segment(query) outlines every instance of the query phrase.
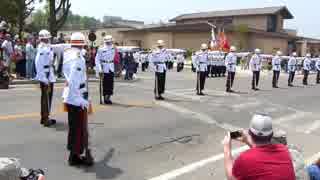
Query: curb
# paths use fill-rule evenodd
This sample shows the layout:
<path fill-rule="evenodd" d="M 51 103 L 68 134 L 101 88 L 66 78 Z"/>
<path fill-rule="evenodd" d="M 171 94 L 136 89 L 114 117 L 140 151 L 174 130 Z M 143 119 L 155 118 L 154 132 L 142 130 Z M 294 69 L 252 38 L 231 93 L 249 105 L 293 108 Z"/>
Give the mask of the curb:
<path fill-rule="evenodd" d="M 33 84 L 37 84 L 40 82 L 33 80 L 16 80 L 12 81 L 9 85 L 26 85 Z M 128 83 L 132 83 L 140 81 L 140 78 L 135 79 L 130 81 L 125 80 L 121 78 L 115 78 L 115 81 L 113 82 L 118 82 L 122 83 L 124 82 Z M 100 80 L 95 78 L 91 78 L 93 79 L 89 79 L 88 82 L 92 83 L 90 82 L 99 83 L 100 81 Z M 65 83 L 65 80 L 59 79 L 54 83 L 57 84 Z"/>

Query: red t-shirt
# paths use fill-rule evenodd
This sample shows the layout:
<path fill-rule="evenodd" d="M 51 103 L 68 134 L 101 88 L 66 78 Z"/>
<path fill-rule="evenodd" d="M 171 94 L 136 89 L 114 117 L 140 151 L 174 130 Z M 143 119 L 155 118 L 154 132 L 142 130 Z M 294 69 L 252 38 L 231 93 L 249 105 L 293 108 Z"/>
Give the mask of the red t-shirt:
<path fill-rule="evenodd" d="M 238 180 L 295 180 L 295 175 L 292 160 L 289 152 L 287 147 L 281 144 L 271 144 L 269 145 L 261 146 L 249 149 L 249 150 L 243 153 L 235 160 L 232 171 L 234 177 Z"/>

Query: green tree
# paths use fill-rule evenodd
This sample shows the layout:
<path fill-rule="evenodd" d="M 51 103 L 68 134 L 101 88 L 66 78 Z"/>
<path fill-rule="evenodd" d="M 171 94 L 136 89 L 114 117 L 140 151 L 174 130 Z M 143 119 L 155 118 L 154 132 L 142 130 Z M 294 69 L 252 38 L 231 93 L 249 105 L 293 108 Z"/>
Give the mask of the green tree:
<path fill-rule="evenodd" d="M 36 0 L 1 0 L 0 12 L 0 16 L 10 23 L 12 26 L 16 26 L 18 27 L 19 35 L 21 35 L 24 29 L 25 25 L 25 21 L 30 15 L 34 9 L 34 4 Z"/>
<path fill-rule="evenodd" d="M 35 13 L 32 14 L 32 21 L 28 28 L 27 28 L 29 32 L 38 32 L 42 29 L 48 29 L 49 26 L 48 21 L 48 16 L 49 18 L 48 12 L 38 9 Z"/>
<path fill-rule="evenodd" d="M 92 17 L 85 16 L 81 16 L 76 14 L 74 14 L 71 12 L 70 12 L 65 23 L 64 27 L 67 28 L 69 27 L 77 29 L 81 28 L 85 29 L 89 29 L 97 27 L 100 23 L 100 21 Z"/>
<path fill-rule="evenodd" d="M 35 0 L 13 0 L 14 4 L 15 3 L 18 10 L 17 17 L 17 22 L 20 38 L 21 36 L 25 26 L 25 20 L 30 16 L 34 9 L 34 6 Z"/>
<path fill-rule="evenodd" d="M 52 35 L 55 36 L 56 36 L 59 29 L 63 26 L 67 19 L 71 6 L 70 0 L 47 0 L 49 12 L 49 19 L 48 17 L 49 25 L 49 29 Z"/>
<path fill-rule="evenodd" d="M 15 24 L 16 23 L 18 18 L 17 16 L 18 10 L 17 6 L 15 2 L 10 0 L 1 0 L 0 11 L 0 17 L 4 18 L 2 19 L 4 20 L 11 23 L 11 24 Z"/>

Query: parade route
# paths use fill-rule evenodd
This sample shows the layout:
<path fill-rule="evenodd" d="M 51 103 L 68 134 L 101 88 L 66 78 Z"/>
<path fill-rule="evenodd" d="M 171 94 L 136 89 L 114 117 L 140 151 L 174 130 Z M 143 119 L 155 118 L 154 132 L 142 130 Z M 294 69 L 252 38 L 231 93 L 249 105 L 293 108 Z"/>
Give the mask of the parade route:
<path fill-rule="evenodd" d="M 256 113 L 266 113 L 273 117 L 274 129 L 286 131 L 289 143 L 301 148 L 307 163 L 320 156 L 318 143 L 320 134 L 320 128 L 319 97 L 320 85 L 315 85 L 315 75 L 310 75 L 309 80 L 309 86 L 302 86 L 302 76 L 297 76 L 294 83 L 296 86 L 291 88 L 287 87 L 287 74 L 280 74 L 279 89 L 273 89 L 271 85 L 272 78 L 268 72 L 261 76 L 260 83 L 260 91 L 251 91 L 251 74 L 241 73 L 236 74 L 234 89 L 236 93 L 229 94 L 225 92 L 225 77 L 207 79 L 204 92 L 207 96 L 196 96 L 195 85 L 196 75 L 186 68 L 183 72 L 170 71 L 167 75 L 165 101 L 155 101 L 153 93 L 154 79 L 154 74 L 150 72 L 138 73 L 139 80 L 133 83 L 121 82 L 116 83 L 112 106 L 99 105 L 99 84 L 93 81 L 89 84 L 92 101 L 94 105 L 94 114 L 89 117 L 90 144 L 96 163 L 92 168 L 77 168 L 68 166 L 66 146 L 67 136 L 67 114 L 62 111 L 61 97 L 63 84 L 57 84 L 54 93 L 52 117 L 58 121 L 57 125 L 51 128 L 40 127 L 39 111 L 40 92 L 35 85 L 16 85 L 7 90 L 0 90 L 1 109 L 0 114 L 0 156 L 20 158 L 24 166 L 32 168 L 46 168 L 47 180 L 67 180 L 71 179 L 84 180 L 174 180 L 200 180 L 225 179 L 225 175 L 223 163 L 223 150 L 221 142 L 228 131 L 248 128 L 251 116 Z M 244 151 L 247 147 L 239 143 L 233 143 L 233 149 L 236 154 Z"/>

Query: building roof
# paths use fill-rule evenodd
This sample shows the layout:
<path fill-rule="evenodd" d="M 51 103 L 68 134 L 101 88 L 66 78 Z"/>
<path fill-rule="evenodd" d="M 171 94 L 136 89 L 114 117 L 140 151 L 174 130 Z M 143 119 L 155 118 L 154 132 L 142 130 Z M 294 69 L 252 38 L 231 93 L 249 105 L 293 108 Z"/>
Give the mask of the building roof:
<path fill-rule="evenodd" d="M 201 22 L 199 23 L 185 23 L 181 24 L 171 23 L 159 25 L 153 25 L 145 26 L 144 28 L 123 30 L 120 32 L 143 32 L 141 33 L 150 32 L 206 32 L 210 33 L 211 31 L 211 26 L 210 26 L 206 23 Z M 291 39 L 298 39 L 299 37 L 283 32 L 267 32 L 265 31 L 252 28 L 248 28 L 248 33 L 250 33 L 268 37 L 280 38 Z M 225 31 L 230 32 L 231 32 L 235 31 L 236 27 L 231 25 L 229 25 L 224 27 Z"/>
<path fill-rule="evenodd" d="M 246 9 L 227 10 L 221 11 L 216 11 L 204 12 L 196 13 L 184 14 L 176 17 L 170 20 L 171 21 L 178 21 L 192 19 L 200 19 L 209 18 L 224 17 L 241 16 L 260 15 L 268 15 L 275 14 L 280 12 L 286 20 L 287 19 L 293 19 L 294 17 L 291 13 L 287 8 L 286 6 L 277 6 L 275 7 L 256 8 Z"/>

